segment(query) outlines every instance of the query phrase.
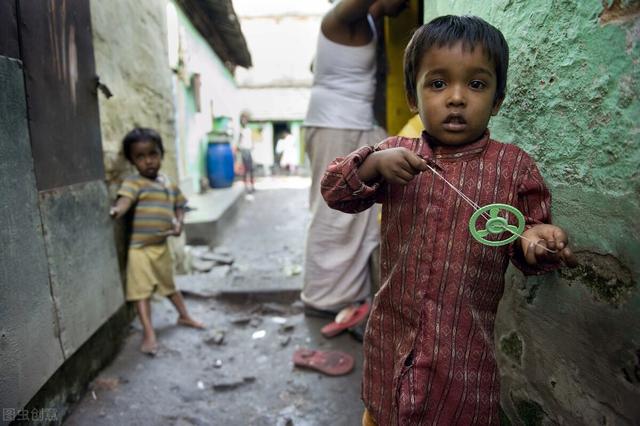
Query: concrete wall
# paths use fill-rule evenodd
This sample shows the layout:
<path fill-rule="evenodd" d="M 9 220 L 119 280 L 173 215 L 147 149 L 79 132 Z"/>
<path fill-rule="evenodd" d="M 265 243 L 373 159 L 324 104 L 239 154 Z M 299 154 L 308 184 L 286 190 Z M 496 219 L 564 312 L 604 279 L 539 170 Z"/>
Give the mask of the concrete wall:
<path fill-rule="evenodd" d="M 99 106 L 106 175 L 108 181 L 117 185 L 123 177 L 136 169 L 129 165 L 120 152 L 122 137 L 135 126 L 154 127 L 162 135 L 166 153 L 162 167 L 163 172 L 173 178 L 177 178 L 175 147 L 175 127 L 172 85 L 167 48 L 166 0 L 146 0 L 142 1 L 120 0 L 101 1 L 91 0 L 91 14 L 94 37 L 94 48 L 97 74 L 114 95 L 108 99 L 101 94 Z"/>
<path fill-rule="evenodd" d="M 282 0 L 270 2 L 257 2 L 250 0 L 235 0 L 234 4 L 255 66 L 248 70 L 240 69 L 235 73 L 241 90 L 243 103 L 256 121 L 287 121 L 304 119 L 308 104 L 313 75 L 310 69 L 315 53 L 318 34 L 322 16 L 332 5 L 324 0 L 307 0 L 303 2 L 292 0 Z"/>
<path fill-rule="evenodd" d="M 640 328 L 640 292 L 637 287 L 640 276 L 640 174 L 640 131 L 638 120 L 640 115 L 639 1 L 500 0 L 489 3 L 469 0 L 424 1 L 425 21 L 442 14 L 472 14 L 481 16 L 502 30 L 511 47 L 510 73 L 506 101 L 500 113 L 490 124 L 493 137 L 522 146 L 536 159 L 554 195 L 553 211 L 555 222 L 568 230 L 581 263 L 578 268 L 534 279 L 525 279 L 514 271 L 509 271 L 506 293 L 501 305 L 496 335 L 502 378 L 502 405 L 513 422 L 531 424 L 635 424 L 640 418 Z"/>
<path fill-rule="evenodd" d="M 106 178 L 109 189 L 109 197 L 112 201 L 123 178 L 136 170 L 121 154 L 121 140 L 127 132 L 137 126 L 150 127 L 155 129 L 162 135 L 165 152 L 161 171 L 179 183 L 177 161 L 175 109 L 171 70 L 168 56 L 166 6 L 166 0 L 114 0 L 110 1 L 90 0 L 96 70 L 101 82 L 106 85 L 113 96 L 108 99 L 102 92 L 99 97 L 100 121 Z M 184 238 L 169 238 L 174 253 L 174 262 L 178 271 L 184 272 Z M 121 259 L 125 250 L 122 223 L 119 223 L 117 244 Z"/>

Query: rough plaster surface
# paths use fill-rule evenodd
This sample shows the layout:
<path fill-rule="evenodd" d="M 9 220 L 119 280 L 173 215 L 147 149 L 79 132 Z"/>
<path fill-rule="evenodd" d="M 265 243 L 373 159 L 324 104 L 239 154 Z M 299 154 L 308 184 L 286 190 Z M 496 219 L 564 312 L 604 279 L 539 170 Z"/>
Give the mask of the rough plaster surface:
<path fill-rule="evenodd" d="M 121 140 L 128 131 L 137 126 L 157 128 L 163 138 L 165 150 L 163 172 L 175 179 L 176 175 L 174 110 L 171 78 L 172 72 L 169 66 L 166 43 L 167 38 L 165 10 L 167 2 L 160 0 L 150 0 L 142 2 L 126 0 L 103 1 L 91 0 L 91 11 L 96 71 L 102 81 L 114 95 L 109 99 L 101 93 L 99 98 L 100 116 L 106 175 L 108 182 L 118 181 L 132 170 L 120 152 Z"/>
<path fill-rule="evenodd" d="M 0 254 L 0 380 L 0 407 L 20 409 L 63 361 L 63 356 L 57 336 L 56 322 L 50 289 L 45 248 L 40 219 L 31 148 L 28 135 L 23 72 L 19 62 L 0 56 L 0 181 L 2 185 L 2 196 L 0 200 Z"/>
<path fill-rule="evenodd" d="M 633 424 L 640 416 L 637 406 L 640 395 L 640 327 L 635 326 L 640 310 L 638 283 L 640 275 L 640 201 L 637 195 L 640 191 L 640 131 L 638 119 L 640 115 L 640 77 L 639 56 L 640 25 L 638 1 L 536 1 L 500 0 L 488 4 L 483 2 L 439 0 L 425 3 L 425 21 L 442 14 L 477 14 L 502 30 L 510 45 L 511 53 L 507 98 L 500 113 L 490 124 L 493 138 L 520 145 L 535 158 L 552 191 L 554 221 L 568 230 L 582 264 L 577 270 L 528 280 L 514 273 L 501 304 L 496 331 L 496 341 L 502 376 L 502 404 L 508 416 L 516 424 Z"/>
<path fill-rule="evenodd" d="M 123 290 L 119 277 L 112 222 L 108 214 L 109 204 L 105 182 L 95 181 L 70 186 L 40 193 L 40 203 L 51 282 L 52 293 L 57 307 L 61 341 L 66 359 L 74 352 L 124 303 Z"/>

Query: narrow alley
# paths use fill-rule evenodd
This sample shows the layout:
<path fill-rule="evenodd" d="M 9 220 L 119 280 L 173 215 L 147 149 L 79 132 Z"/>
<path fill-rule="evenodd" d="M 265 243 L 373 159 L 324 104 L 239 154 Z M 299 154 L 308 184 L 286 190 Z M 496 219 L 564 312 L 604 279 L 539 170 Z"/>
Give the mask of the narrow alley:
<path fill-rule="evenodd" d="M 124 347 L 113 363 L 98 375 L 64 424 L 69 425 L 155 425 L 164 424 L 187 425 L 357 425 L 363 413 L 360 398 L 361 344 L 347 333 L 331 339 L 324 338 L 318 330 L 329 321 L 304 316 L 297 302 L 301 279 L 298 268 L 301 262 L 305 227 L 307 220 L 308 179 L 299 177 L 279 177 L 259 180 L 254 196 L 241 201 L 241 208 L 222 246 L 235 260 L 231 267 L 221 266 L 206 274 L 177 277 L 177 282 L 194 316 L 208 324 L 205 331 L 183 329 L 175 325 L 175 312 L 167 299 L 153 301 L 153 322 L 158 331 L 159 351 L 154 359 L 139 352 L 141 334 L 138 321 L 134 321 Z M 356 363 L 354 371 L 342 377 L 329 377 L 314 371 L 295 368 L 292 362 L 293 351 L 300 347 L 342 350 L 354 356 Z"/>

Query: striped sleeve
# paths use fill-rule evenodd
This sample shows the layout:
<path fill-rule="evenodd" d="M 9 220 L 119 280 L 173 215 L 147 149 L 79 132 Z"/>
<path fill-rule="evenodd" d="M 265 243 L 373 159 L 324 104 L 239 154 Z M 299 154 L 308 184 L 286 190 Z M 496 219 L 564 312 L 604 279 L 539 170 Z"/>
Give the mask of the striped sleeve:
<path fill-rule="evenodd" d="M 137 200 L 140 192 L 140 187 L 136 181 L 136 180 L 130 177 L 126 177 L 122 184 L 120 188 L 117 193 L 117 195 L 129 198 L 133 200 Z"/>
<path fill-rule="evenodd" d="M 530 157 L 526 156 L 523 162 L 523 173 L 521 173 L 517 186 L 518 196 L 518 209 L 524 214 L 527 229 L 537 224 L 551 224 L 551 195 L 536 165 Z M 523 254 L 516 244 L 521 244 L 519 238 L 510 247 L 510 254 L 512 263 L 526 275 L 540 275 L 558 269 L 562 263 L 549 263 L 537 265 L 529 265 L 524 258 Z"/>
<path fill-rule="evenodd" d="M 174 207 L 176 209 L 183 209 L 187 206 L 188 201 L 178 186 L 174 186 L 174 192 L 175 196 Z"/>

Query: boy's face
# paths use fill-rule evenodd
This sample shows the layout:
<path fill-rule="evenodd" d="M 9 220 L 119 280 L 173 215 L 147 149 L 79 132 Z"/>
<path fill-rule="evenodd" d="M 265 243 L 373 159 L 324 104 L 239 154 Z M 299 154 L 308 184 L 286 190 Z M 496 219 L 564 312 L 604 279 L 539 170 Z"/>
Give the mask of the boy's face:
<path fill-rule="evenodd" d="M 465 50 L 461 42 L 451 46 L 433 47 L 423 55 L 417 75 L 416 94 L 417 105 L 413 105 L 418 111 L 426 131 L 444 145 L 461 145 L 475 141 L 483 135 L 491 116 L 497 114 L 503 99 L 494 100 L 497 84 L 495 66 L 484 53 L 482 46 L 476 45 L 473 51 Z"/>
<path fill-rule="evenodd" d="M 131 145 L 131 156 L 133 164 L 141 175 L 147 178 L 154 180 L 157 178 L 159 169 L 161 168 L 162 153 L 156 143 L 144 140 L 136 142 Z"/>

